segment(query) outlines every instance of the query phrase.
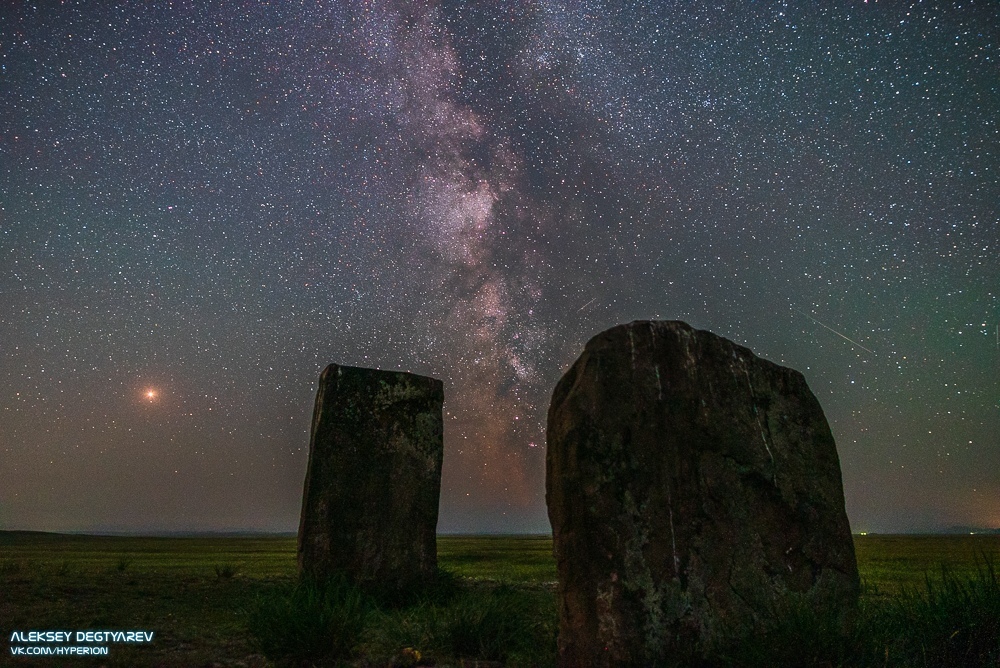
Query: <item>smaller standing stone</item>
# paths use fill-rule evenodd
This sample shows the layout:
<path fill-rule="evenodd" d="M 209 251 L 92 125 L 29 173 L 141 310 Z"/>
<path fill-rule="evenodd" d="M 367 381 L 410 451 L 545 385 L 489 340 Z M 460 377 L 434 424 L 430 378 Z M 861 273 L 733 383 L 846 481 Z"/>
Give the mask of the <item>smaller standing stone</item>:
<path fill-rule="evenodd" d="M 298 540 L 299 575 L 322 578 L 340 572 L 356 583 L 391 591 L 429 582 L 436 575 L 436 540 L 443 447 L 443 386 L 441 380 L 413 374 L 330 364 L 321 375 L 315 405 Z"/>

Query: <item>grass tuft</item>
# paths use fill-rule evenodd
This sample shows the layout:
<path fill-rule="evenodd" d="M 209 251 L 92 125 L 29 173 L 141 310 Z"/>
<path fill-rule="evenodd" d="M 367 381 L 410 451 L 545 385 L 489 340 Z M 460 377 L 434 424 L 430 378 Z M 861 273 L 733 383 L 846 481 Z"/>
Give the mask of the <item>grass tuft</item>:
<path fill-rule="evenodd" d="M 233 564 L 226 563 L 228 564 L 216 564 L 214 568 L 217 579 L 224 580 L 232 579 L 238 572 L 238 568 Z"/>
<path fill-rule="evenodd" d="M 906 589 L 895 598 L 865 606 L 859 632 L 865 633 L 858 640 L 866 646 L 869 665 L 908 666 L 930 668 L 953 666 L 982 667 L 1000 665 L 1000 585 L 993 562 L 987 558 L 972 577 L 960 578 L 942 564 L 939 580 L 926 576 L 923 590 Z"/>
<path fill-rule="evenodd" d="M 554 662 L 557 621 L 553 597 L 549 592 L 514 587 L 509 585 L 490 586 L 462 584 L 450 596 L 435 600 L 427 599 L 409 607 L 382 612 L 372 625 L 368 650 L 375 656 L 391 656 L 405 649 L 415 648 L 426 656 L 441 658 L 445 657 L 500 662 L 512 666 L 543 666 Z"/>
<path fill-rule="evenodd" d="M 3 562 L 0 566 L 0 575 L 5 576 L 11 576 L 19 574 L 23 570 L 23 566 L 22 562 L 8 559 Z"/>
<path fill-rule="evenodd" d="M 554 662 L 557 619 L 551 592 L 507 585 L 493 586 L 463 582 L 443 571 L 434 584 L 382 601 L 339 578 L 319 585 L 305 580 L 296 587 L 275 590 L 259 597 L 249 611 L 247 627 L 262 652 L 272 661 L 327 663 L 349 660 L 358 654 L 381 665 L 425 665 L 456 659 L 501 662 L 509 666 L 544 666 Z"/>
<path fill-rule="evenodd" d="M 454 656 L 485 660 L 507 662 L 511 656 L 530 656 L 540 644 L 544 647 L 544 624 L 539 618 L 536 598 L 505 585 L 492 590 L 473 590 L 458 598 L 455 603 L 443 610 L 443 624 L 441 640 Z"/>
<path fill-rule="evenodd" d="M 273 660 L 291 660 L 297 663 L 310 662 L 333 662 L 349 659 L 367 622 L 371 607 L 370 601 L 361 591 L 347 583 L 342 577 L 320 582 L 304 580 L 290 589 L 280 588 L 258 595 L 248 612 L 248 630 L 265 656 Z"/>
<path fill-rule="evenodd" d="M 923 588 L 908 588 L 891 597 L 863 596 L 854 623 L 844 627 L 836 610 L 824 615 L 804 605 L 791 605 L 775 618 L 769 632 L 744 638 L 723 660 L 722 665 L 748 668 L 761 666 L 832 667 L 839 666 L 893 668 L 983 668 L 1000 666 L 1000 585 L 994 565 L 988 558 L 973 577 L 959 577 L 942 565 L 939 579 L 926 575 Z"/>

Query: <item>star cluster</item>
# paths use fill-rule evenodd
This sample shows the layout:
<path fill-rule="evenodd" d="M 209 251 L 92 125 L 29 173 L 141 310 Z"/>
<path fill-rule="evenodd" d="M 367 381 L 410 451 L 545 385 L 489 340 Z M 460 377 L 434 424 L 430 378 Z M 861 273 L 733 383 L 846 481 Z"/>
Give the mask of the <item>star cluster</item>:
<path fill-rule="evenodd" d="M 1000 11 L 991 3 L 660 2 L 351 2 L 220 3 L 19 3 L 0 10 L 0 454 L 0 527 L 60 530 L 294 529 L 297 523 L 315 381 L 328 362 L 426 373 L 445 380 L 445 451 L 441 531 L 544 531 L 544 420 L 552 388 L 592 334 L 632 319 L 683 319 L 803 372 L 827 413 L 838 443 L 849 515 L 856 530 L 895 531 L 1000 524 L 1000 127 Z"/>

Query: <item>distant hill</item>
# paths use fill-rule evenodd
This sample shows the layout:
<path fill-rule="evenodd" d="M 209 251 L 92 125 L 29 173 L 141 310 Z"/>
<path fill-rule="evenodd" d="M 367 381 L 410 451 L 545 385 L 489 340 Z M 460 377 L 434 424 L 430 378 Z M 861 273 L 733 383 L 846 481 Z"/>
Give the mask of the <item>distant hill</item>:
<path fill-rule="evenodd" d="M 77 538 L 100 537 L 170 538 L 179 537 L 218 538 L 243 537 L 297 537 L 297 532 L 269 532 L 245 530 L 223 531 L 106 531 L 97 530 L 84 532 L 55 532 L 20 530 L 0 530 L 0 545 L 19 539 L 30 538 L 34 540 L 61 540 Z"/>
<path fill-rule="evenodd" d="M 297 531 L 285 531 L 277 532 L 273 531 L 243 530 L 235 530 L 158 530 L 119 531 L 115 530 L 86 532 L 86 535 L 99 536 L 152 537 L 168 538 L 183 537 L 216 538 L 245 537 L 249 538 L 256 537 L 297 537 Z"/>
<path fill-rule="evenodd" d="M 85 539 L 87 536 L 79 536 L 71 534 L 37 531 L 17 530 L 0 530 L 0 546 L 12 545 L 28 541 L 33 543 L 53 541 L 61 541 L 79 539 Z"/>
<path fill-rule="evenodd" d="M 953 526 L 936 532 L 943 534 L 975 534 L 996 535 L 1000 535 L 1000 528 L 989 528 L 962 526 Z"/>

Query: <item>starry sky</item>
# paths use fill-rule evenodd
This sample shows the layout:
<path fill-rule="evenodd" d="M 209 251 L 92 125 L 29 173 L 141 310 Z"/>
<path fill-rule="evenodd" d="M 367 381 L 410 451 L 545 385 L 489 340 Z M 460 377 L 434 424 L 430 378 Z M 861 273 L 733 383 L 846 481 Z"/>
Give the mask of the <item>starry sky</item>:
<path fill-rule="evenodd" d="M 854 531 L 919 531 L 958 525 L 1000 527 L 1000 6 L 991 2 L 695 2 L 305 0 L 293 2 L 28 2 L 4 3 L 0 17 L 0 528 L 69 531 L 296 530 L 316 381 L 328 362 L 431 374 L 445 382 L 445 452 L 439 532 L 548 532 L 544 500 L 545 416 L 552 389 L 592 335 L 634 319 L 680 319 L 803 372 L 823 406 L 839 446 L 848 512 Z"/>

